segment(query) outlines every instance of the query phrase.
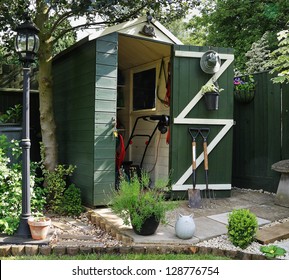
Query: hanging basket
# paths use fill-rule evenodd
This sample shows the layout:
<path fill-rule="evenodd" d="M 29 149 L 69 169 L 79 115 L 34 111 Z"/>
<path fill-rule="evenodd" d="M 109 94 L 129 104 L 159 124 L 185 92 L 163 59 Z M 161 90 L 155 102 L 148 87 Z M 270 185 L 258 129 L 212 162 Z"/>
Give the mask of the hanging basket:
<path fill-rule="evenodd" d="M 254 100 L 255 95 L 255 91 L 253 90 L 249 91 L 245 90 L 235 90 L 234 93 L 234 97 L 237 102 L 244 104 L 247 104 Z"/>
<path fill-rule="evenodd" d="M 208 92 L 210 93 L 205 93 L 204 96 L 205 103 L 207 110 L 218 110 L 219 100 L 219 93 L 215 92 Z"/>

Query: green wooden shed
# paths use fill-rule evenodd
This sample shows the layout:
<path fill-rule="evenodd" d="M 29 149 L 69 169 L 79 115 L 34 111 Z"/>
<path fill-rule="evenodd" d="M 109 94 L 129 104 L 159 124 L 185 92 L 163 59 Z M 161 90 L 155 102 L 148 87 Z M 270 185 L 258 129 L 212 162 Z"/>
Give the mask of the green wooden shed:
<path fill-rule="evenodd" d="M 71 180 L 81 189 L 83 203 L 89 206 L 100 206 L 106 204 L 116 182 L 116 153 L 121 143 L 120 134 L 126 148 L 125 161 L 133 165 L 140 165 L 150 173 L 153 182 L 158 178 L 171 176 L 173 192 L 178 193 L 183 192 L 192 187 L 191 171 L 192 153 L 192 138 L 188 132 L 189 127 L 201 127 L 210 128 L 208 139 L 209 167 L 209 187 L 229 194 L 231 189 L 233 122 L 233 57 L 231 49 L 219 48 L 210 48 L 219 54 L 221 61 L 220 69 L 215 74 L 206 74 L 200 67 L 200 60 L 204 53 L 210 49 L 206 47 L 186 46 L 157 21 L 147 22 L 146 16 L 115 26 L 107 28 L 85 38 L 55 58 L 53 64 L 55 113 L 57 125 L 59 148 L 59 159 L 61 163 L 75 164 L 77 168 Z M 219 110 L 207 111 L 200 90 L 203 84 L 216 80 L 224 90 L 220 93 Z M 202 141 L 197 139 L 197 188 L 205 189 L 205 175 L 203 169 Z M 159 129 L 151 136 L 158 123 L 153 116 L 164 116 L 169 118 L 169 130 L 162 134 Z M 133 131 L 135 136 L 128 144 Z"/>

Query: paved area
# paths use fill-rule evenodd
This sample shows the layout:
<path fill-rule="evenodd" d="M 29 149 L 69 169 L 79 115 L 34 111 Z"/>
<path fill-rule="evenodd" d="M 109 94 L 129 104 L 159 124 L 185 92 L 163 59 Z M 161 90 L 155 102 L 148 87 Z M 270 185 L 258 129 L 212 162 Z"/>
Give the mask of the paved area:
<path fill-rule="evenodd" d="M 155 234 L 151 236 L 140 236 L 135 234 L 131 228 L 123 225 L 122 220 L 112 213 L 109 208 L 96 209 L 93 211 L 109 224 L 119 229 L 121 233 L 131 238 L 134 244 L 142 245 L 155 244 L 192 244 L 219 236 L 227 233 L 228 214 L 234 209 L 246 208 L 253 212 L 257 217 L 259 226 L 261 227 L 267 224 L 289 217 L 289 208 L 274 204 L 275 195 L 268 193 L 247 190 L 233 189 L 232 194 L 230 198 L 216 199 L 210 203 L 205 203 L 203 209 L 193 209 L 188 207 L 188 201 L 182 201 L 177 209 L 167 214 L 168 220 L 168 225 L 160 225 Z M 174 226 L 179 214 L 186 215 L 194 214 L 194 220 L 196 227 L 194 235 L 191 239 L 183 240 L 176 236 Z M 289 228 L 283 229 L 283 233 L 276 238 L 276 231 L 274 226 L 266 229 L 266 240 L 279 240 L 283 237 L 287 237 L 289 233 Z"/>

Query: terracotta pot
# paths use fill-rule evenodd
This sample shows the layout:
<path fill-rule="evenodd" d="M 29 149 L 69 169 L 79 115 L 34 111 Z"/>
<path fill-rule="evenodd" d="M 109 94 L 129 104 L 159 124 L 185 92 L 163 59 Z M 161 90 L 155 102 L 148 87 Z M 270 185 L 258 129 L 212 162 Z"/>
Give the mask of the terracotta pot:
<path fill-rule="evenodd" d="M 30 229 L 31 234 L 33 239 L 38 240 L 40 240 L 45 239 L 48 233 L 49 228 L 51 224 L 51 219 L 46 217 L 42 218 L 38 218 L 30 217 L 28 220 L 28 222 Z"/>

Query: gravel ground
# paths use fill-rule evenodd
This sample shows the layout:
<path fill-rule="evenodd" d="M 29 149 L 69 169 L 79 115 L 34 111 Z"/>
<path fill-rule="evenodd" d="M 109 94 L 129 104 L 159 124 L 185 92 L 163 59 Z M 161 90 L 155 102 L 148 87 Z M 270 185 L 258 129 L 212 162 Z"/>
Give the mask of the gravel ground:
<path fill-rule="evenodd" d="M 245 253 L 256 254 L 264 255 L 260 250 L 261 244 L 257 242 L 254 242 L 249 245 L 246 249 L 242 249 L 239 247 L 234 246 L 229 239 L 227 235 L 222 235 L 215 238 L 200 242 L 195 245 L 199 246 L 222 249 L 222 250 L 241 251 Z M 289 221 L 289 217 L 284 219 L 280 220 L 266 225 L 261 228 L 272 226 L 276 224 L 285 222 Z M 280 247 L 282 246 L 281 242 L 289 242 L 289 239 L 285 239 L 287 240 L 275 241 L 274 243 L 268 244 L 266 245 L 277 245 L 277 246 L 281 245 Z M 277 258 L 281 259 L 289 259 L 289 252 L 286 252 L 285 256 L 281 256 Z"/>
<path fill-rule="evenodd" d="M 74 243 L 76 247 L 79 244 L 83 246 L 88 245 L 95 245 L 103 247 L 111 247 L 120 246 L 123 244 L 117 240 L 105 231 L 94 225 L 91 222 L 87 217 L 86 213 L 82 213 L 79 217 L 75 217 L 55 216 L 51 216 L 53 223 L 51 226 L 53 232 L 53 236 L 50 245 L 58 245 L 63 244 L 66 242 L 71 244 Z"/>

